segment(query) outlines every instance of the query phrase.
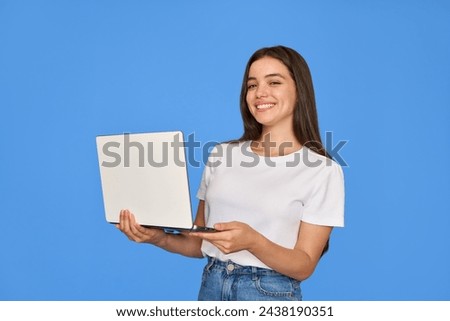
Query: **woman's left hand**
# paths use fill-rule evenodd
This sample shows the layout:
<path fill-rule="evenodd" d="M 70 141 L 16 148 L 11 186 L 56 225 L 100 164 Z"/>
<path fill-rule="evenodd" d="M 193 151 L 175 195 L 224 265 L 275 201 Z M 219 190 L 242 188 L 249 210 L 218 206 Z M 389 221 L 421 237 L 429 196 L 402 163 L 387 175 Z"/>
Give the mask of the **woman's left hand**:
<path fill-rule="evenodd" d="M 218 232 L 194 232 L 189 234 L 199 237 L 204 240 L 208 241 L 217 247 L 222 253 L 227 254 L 243 250 L 250 250 L 256 243 L 260 234 L 248 225 L 242 222 L 232 221 L 234 222 L 218 223 L 213 226 Z"/>

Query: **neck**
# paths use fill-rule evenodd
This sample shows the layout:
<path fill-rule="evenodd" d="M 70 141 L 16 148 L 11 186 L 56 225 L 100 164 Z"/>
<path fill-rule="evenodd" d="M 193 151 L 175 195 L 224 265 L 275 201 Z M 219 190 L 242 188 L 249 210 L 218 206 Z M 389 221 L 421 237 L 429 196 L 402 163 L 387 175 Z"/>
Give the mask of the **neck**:
<path fill-rule="evenodd" d="M 286 131 L 270 129 L 271 128 L 263 128 L 263 130 L 260 138 L 252 143 L 252 149 L 256 152 L 261 155 L 268 156 L 281 156 L 289 154 L 298 150 L 302 147 L 295 136 L 293 130 Z"/>

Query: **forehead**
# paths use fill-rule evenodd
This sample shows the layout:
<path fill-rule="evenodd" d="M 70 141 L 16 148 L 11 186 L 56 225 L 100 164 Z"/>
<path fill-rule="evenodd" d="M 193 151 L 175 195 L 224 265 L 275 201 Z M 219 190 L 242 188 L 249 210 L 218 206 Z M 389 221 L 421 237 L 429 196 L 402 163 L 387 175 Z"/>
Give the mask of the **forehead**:
<path fill-rule="evenodd" d="M 280 74 L 286 77 L 286 76 L 290 77 L 290 73 L 287 67 L 279 60 L 275 58 L 271 57 L 264 57 L 257 60 L 252 63 L 249 69 L 248 77 L 263 77 L 267 75 L 274 74 Z"/>

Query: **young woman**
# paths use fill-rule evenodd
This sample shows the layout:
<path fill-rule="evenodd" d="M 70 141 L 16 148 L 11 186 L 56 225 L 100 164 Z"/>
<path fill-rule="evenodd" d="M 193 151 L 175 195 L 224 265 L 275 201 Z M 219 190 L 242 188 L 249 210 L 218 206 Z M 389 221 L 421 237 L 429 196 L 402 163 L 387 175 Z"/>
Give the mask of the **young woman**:
<path fill-rule="evenodd" d="M 307 64 L 297 52 L 287 47 L 279 46 L 259 49 L 252 55 L 245 70 L 240 101 L 245 133 L 238 141 L 217 145 L 210 155 L 197 196 L 200 200 L 195 222 L 199 226 L 214 226 L 216 233 L 193 233 L 177 235 L 167 234 L 160 230 L 145 228 L 136 224 L 133 214 L 126 210 L 122 211 L 119 228 L 132 241 L 150 243 L 170 251 L 193 257 L 208 257 L 208 262 L 203 271 L 199 300 L 302 300 L 300 283 L 312 274 L 321 256 L 327 248 L 333 226 L 343 226 L 344 214 L 344 181 L 341 167 L 331 159 L 322 146 L 319 130 L 312 80 Z"/>

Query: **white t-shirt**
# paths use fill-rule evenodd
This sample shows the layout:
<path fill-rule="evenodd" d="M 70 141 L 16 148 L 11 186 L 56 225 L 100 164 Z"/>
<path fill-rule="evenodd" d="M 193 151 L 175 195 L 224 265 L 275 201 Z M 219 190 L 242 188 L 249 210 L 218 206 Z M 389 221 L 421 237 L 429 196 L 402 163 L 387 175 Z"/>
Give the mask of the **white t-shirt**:
<path fill-rule="evenodd" d="M 259 156 L 251 150 L 250 141 L 246 142 L 216 145 L 210 154 L 197 195 L 199 199 L 205 201 L 205 220 L 207 226 L 212 226 L 216 223 L 223 222 L 238 221 L 246 223 L 272 241 L 286 248 L 295 248 L 301 221 L 319 225 L 332 226 L 344 226 L 344 181 L 342 169 L 337 163 L 303 146 L 299 151 L 284 156 L 270 157 Z M 245 250 L 229 254 L 225 254 L 207 241 L 203 241 L 201 249 L 203 254 L 225 261 L 230 260 L 241 265 L 269 268 L 251 253 Z"/>

